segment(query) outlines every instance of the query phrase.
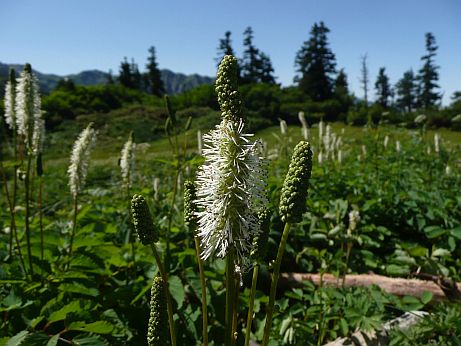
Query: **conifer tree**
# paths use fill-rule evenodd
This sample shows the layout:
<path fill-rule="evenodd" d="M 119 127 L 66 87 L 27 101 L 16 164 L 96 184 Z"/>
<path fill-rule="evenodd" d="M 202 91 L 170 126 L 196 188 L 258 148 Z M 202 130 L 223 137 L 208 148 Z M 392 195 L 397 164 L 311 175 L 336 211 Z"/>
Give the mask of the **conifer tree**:
<path fill-rule="evenodd" d="M 359 80 L 362 86 L 364 97 L 364 101 L 365 107 L 368 107 L 368 92 L 369 76 L 369 72 L 367 62 L 367 54 L 366 54 L 361 57 L 361 76 Z"/>
<path fill-rule="evenodd" d="M 118 79 L 120 84 L 128 88 L 133 88 L 133 82 L 132 84 L 133 79 L 131 66 L 126 57 L 125 57 L 120 66 L 119 75 Z"/>
<path fill-rule="evenodd" d="M 315 23 L 311 30 L 309 40 L 304 42 L 296 56 L 295 63 L 297 75 L 294 80 L 302 91 L 315 101 L 322 101 L 331 98 L 333 94 L 334 78 L 336 62 L 334 54 L 329 47 L 327 35 L 330 31 L 321 21 L 319 24 Z"/>
<path fill-rule="evenodd" d="M 262 83 L 275 84 L 275 77 L 273 76 L 274 70 L 270 59 L 269 56 L 262 52 L 260 54 L 260 61 L 261 67 L 259 75 L 259 78 Z"/>
<path fill-rule="evenodd" d="M 253 41 L 253 30 L 249 25 L 244 32 L 244 40 L 243 44 L 245 48 L 241 64 L 242 79 L 242 83 L 258 83 L 258 70 L 260 67 L 259 54 L 259 50 L 254 46 Z"/>
<path fill-rule="evenodd" d="M 275 83 L 275 78 L 273 75 L 274 70 L 272 64 L 268 55 L 262 52 L 253 45 L 253 31 L 251 27 L 247 27 L 244 33 L 244 44 L 245 49 L 243 53 L 243 57 L 241 63 L 241 84 L 258 83 Z"/>
<path fill-rule="evenodd" d="M 397 107 L 404 111 L 409 112 L 415 109 L 416 105 L 416 86 L 415 77 L 413 71 L 410 69 L 404 73 L 403 77 L 397 82 L 395 87 L 396 91 L 397 98 L 396 99 L 396 103 Z"/>
<path fill-rule="evenodd" d="M 338 73 L 338 74 L 335 80 L 334 87 L 334 97 L 339 101 L 341 106 L 340 111 L 341 113 L 346 114 L 349 108 L 352 104 L 352 98 L 349 93 L 349 89 L 347 79 L 347 75 L 342 68 Z"/>
<path fill-rule="evenodd" d="M 218 48 L 217 49 L 217 56 L 215 59 L 218 67 L 224 56 L 229 55 L 235 55 L 234 51 L 232 47 L 231 32 L 226 30 L 224 38 L 220 39 Z"/>
<path fill-rule="evenodd" d="M 392 96 L 392 92 L 391 87 L 389 83 L 389 77 L 386 75 L 384 66 L 383 68 L 382 66 L 379 70 L 376 82 L 375 83 L 375 87 L 377 98 L 377 103 L 381 105 L 384 108 L 388 108 L 389 104 L 389 100 Z"/>
<path fill-rule="evenodd" d="M 434 59 L 438 46 L 436 46 L 435 38 L 432 33 L 426 33 L 425 37 L 426 39 L 426 54 L 420 58 L 423 62 L 423 67 L 419 71 L 418 78 L 420 91 L 418 95 L 418 105 L 426 109 L 435 106 L 442 96 L 434 90 L 440 87 L 437 83 L 439 76 L 438 72 L 439 66 L 435 65 Z"/>
<path fill-rule="evenodd" d="M 164 82 L 161 78 L 161 73 L 159 69 L 158 70 L 158 65 L 156 61 L 156 52 L 155 47 L 151 46 L 149 49 L 150 54 L 148 58 L 148 62 L 146 66 L 147 71 L 145 75 L 145 80 L 146 88 L 149 93 L 153 95 L 162 96 L 165 92 Z"/>
<path fill-rule="evenodd" d="M 131 68 L 132 84 L 132 88 L 137 90 L 141 90 L 142 88 L 142 77 L 138 67 L 137 62 L 136 64 L 133 58 L 131 60 L 130 70 Z"/>

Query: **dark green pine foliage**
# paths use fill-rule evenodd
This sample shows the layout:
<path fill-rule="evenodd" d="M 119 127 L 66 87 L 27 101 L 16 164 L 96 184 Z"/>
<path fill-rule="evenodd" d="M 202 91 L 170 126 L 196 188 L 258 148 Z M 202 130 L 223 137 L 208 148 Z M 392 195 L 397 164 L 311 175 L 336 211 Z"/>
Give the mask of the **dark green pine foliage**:
<path fill-rule="evenodd" d="M 270 60 L 269 56 L 262 52 L 260 52 L 260 63 L 261 67 L 260 69 L 259 78 L 260 82 L 270 84 L 275 84 L 274 69 Z"/>
<path fill-rule="evenodd" d="M 118 80 L 120 84 L 128 88 L 133 88 L 133 79 L 131 66 L 126 57 L 125 57 L 123 61 L 121 62 L 119 71 L 119 75 Z"/>
<path fill-rule="evenodd" d="M 301 221 L 302 215 L 306 210 L 306 201 L 308 193 L 309 180 L 311 176 L 312 164 L 312 153 L 309 142 L 301 141 L 295 148 L 291 160 L 287 174 L 282 188 L 279 209 L 280 216 L 285 223 L 296 223 Z"/>
<path fill-rule="evenodd" d="M 272 64 L 268 55 L 260 51 L 253 43 L 253 39 L 254 37 L 252 27 L 247 27 L 244 33 L 244 42 L 243 44 L 245 48 L 243 53 L 243 57 L 241 63 L 241 84 L 262 83 L 275 84 L 274 70 Z"/>
<path fill-rule="evenodd" d="M 251 257 L 258 262 L 262 262 L 267 254 L 270 226 L 270 214 L 267 209 L 262 209 L 258 214 L 259 225 L 260 227 L 260 231 L 259 235 L 254 238 L 253 243 L 253 249 L 251 253 Z"/>
<path fill-rule="evenodd" d="M 146 199 L 141 195 L 134 195 L 131 202 L 131 208 L 134 226 L 140 240 L 143 245 L 150 245 L 158 241 L 159 237 L 158 232 L 154 226 L 153 220 Z"/>
<path fill-rule="evenodd" d="M 392 90 L 389 82 L 389 78 L 386 73 L 384 67 L 381 67 L 379 70 L 376 82 L 375 83 L 375 87 L 377 99 L 376 102 L 386 109 L 389 105 L 389 101 L 392 96 Z"/>
<path fill-rule="evenodd" d="M 426 109 L 436 106 L 441 97 L 441 95 L 434 90 L 440 88 L 437 83 L 439 76 L 438 72 L 439 66 L 435 65 L 434 59 L 437 49 L 435 38 L 432 33 L 426 33 L 426 54 L 421 59 L 423 62 L 423 67 L 419 71 L 418 77 L 420 90 L 418 97 L 418 106 L 422 107 Z"/>
<path fill-rule="evenodd" d="M 226 30 L 224 38 L 220 39 L 218 48 L 217 49 L 217 58 L 215 58 L 218 67 L 225 55 L 235 55 L 234 51 L 232 47 L 231 32 Z"/>
<path fill-rule="evenodd" d="M 156 52 L 155 47 L 151 46 L 149 50 L 148 62 L 146 66 L 147 71 L 144 76 L 145 88 L 149 94 L 158 96 L 162 96 L 165 92 L 165 88 L 163 80 L 161 78 L 161 73 L 158 66 L 156 59 Z"/>
<path fill-rule="evenodd" d="M 195 201 L 196 199 L 196 189 L 195 184 L 191 181 L 187 180 L 184 185 L 184 220 L 187 227 L 191 230 L 195 230 L 197 225 L 197 217 L 196 215 L 197 209 Z"/>
<path fill-rule="evenodd" d="M 415 77 L 413 71 L 410 69 L 404 73 L 403 77 L 397 82 L 395 87 L 396 97 L 396 105 L 399 109 L 403 111 L 410 112 L 416 108 L 417 98 L 417 89 Z"/>
<path fill-rule="evenodd" d="M 165 283 L 161 277 L 154 277 L 151 289 L 150 316 L 148 326 L 147 340 L 149 346 L 162 346 L 170 344 L 170 338 L 168 326 L 168 321 Z"/>
<path fill-rule="evenodd" d="M 331 98 L 333 94 L 334 80 L 336 62 L 335 61 L 335 56 L 329 47 L 327 35 L 330 31 L 321 21 L 319 24 L 315 23 L 310 32 L 310 39 L 304 42 L 302 47 L 297 53 L 295 63 L 297 75 L 294 80 L 302 91 L 314 101 L 322 101 Z"/>
<path fill-rule="evenodd" d="M 135 63 L 134 59 L 131 59 L 131 65 L 130 65 L 132 80 L 132 88 L 137 90 L 141 90 L 142 88 L 142 77 L 137 64 Z"/>
<path fill-rule="evenodd" d="M 352 98 L 349 93 L 349 89 L 348 85 L 347 76 L 342 68 L 338 73 L 334 83 L 334 98 L 339 101 L 340 107 L 339 112 L 345 115 L 348 111 L 352 103 Z"/>

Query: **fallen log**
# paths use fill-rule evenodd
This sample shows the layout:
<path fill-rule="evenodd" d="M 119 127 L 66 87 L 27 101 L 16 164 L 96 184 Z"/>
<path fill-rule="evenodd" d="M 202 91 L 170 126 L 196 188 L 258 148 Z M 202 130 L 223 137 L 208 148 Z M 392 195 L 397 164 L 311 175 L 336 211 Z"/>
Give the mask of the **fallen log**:
<path fill-rule="evenodd" d="M 416 279 L 392 278 L 380 275 L 372 274 L 352 274 L 346 276 L 344 280 L 344 287 L 366 287 L 371 285 L 375 285 L 379 287 L 384 291 L 393 295 L 402 296 L 406 295 L 421 298 L 423 293 L 427 291 L 433 294 L 433 300 L 438 301 L 453 298 L 442 290 L 438 284 L 432 281 L 428 281 Z M 298 288 L 303 287 L 303 281 L 309 281 L 318 287 L 322 279 L 323 285 L 323 286 L 334 287 L 343 287 L 343 278 L 335 276 L 331 274 L 323 274 L 322 278 L 320 274 L 296 273 L 282 273 L 279 283 L 280 288 Z M 453 283 L 453 291 L 461 292 L 461 283 Z"/>

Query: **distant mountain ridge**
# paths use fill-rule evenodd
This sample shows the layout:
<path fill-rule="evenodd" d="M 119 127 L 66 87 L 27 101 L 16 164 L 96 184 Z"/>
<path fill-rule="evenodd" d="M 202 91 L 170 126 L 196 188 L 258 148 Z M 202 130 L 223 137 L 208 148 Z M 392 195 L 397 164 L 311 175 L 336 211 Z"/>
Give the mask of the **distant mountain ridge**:
<path fill-rule="evenodd" d="M 108 77 L 108 73 L 98 70 L 86 70 L 76 74 L 72 74 L 61 76 L 54 74 L 48 74 L 33 70 L 36 75 L 37 75 L 42 93 L 47 94 L 51 92 L 56 86 L 59 80 L 65 78 L 71 79 L 78 85 L 86 86 L 106 84 Z M 168 94 L 178 94 L 204 84 L 211 84 L 214 82 L 214 78 L 195 74 L 188 75 L 180 73 L 176 73 L 167 69 L 161 69 L 161 77 L 165 85 L 165 89 Z M 8 77 L 9 68 L 14 68 L 17 72 L 22 71 L 24 65 L 18 64 L 8 64 L 0 62 L 0 90 L 4 89 L 4 84 Z"/>

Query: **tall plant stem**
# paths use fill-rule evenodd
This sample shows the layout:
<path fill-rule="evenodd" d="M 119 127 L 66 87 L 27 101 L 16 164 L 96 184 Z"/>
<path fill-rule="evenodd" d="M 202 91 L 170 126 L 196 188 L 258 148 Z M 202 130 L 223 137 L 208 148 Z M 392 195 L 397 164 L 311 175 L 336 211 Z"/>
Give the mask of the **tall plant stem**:
<path fill-rule="evenodd" d="M 235 346 L 237 339 L 238 335 L 237 330 L 238 308 L 239 297 L 240 291 L 240 279 L 237 275 L 234 278 L 234 285 L 235 289 L 234 294 L 235 294 L 234 301 L 233 313 L 232 326 L 232 341 L 231 346 Z"/>
<path fill-rule="evenodd" d="M 41 258 L 42 262 L 44 258 L 44 240 L 43 219 L 43 209 L 42 201 L 43 189 L 43 182 L 42 177 L 39 177 L 39 193 L 38 197 L 39 215 L 40 238 L 41 250 Z"/>
<path fill-rule="evenodd" d="M 168 271 L 170 267 L 170 260 L 171 256 L 170 249 L 170 237 L 172 221 L 175 202 L 176 197 L 178 188 L 178 180 L 181 169 L 181 168 L 179 164 L 179 158 L 178 160 L 178 165 L 175 176 L 174 181 L 173 191 L 172 198 L 168 215 L 168 226 L 166 234 L 166 250 L 165 267 L 166 267 Z"/>
<path fill-rule="evenodd" d="M 206 289 L 206 285 L 204 271 L 203 261 L 200 257 L 200 245 L 198 237 L 194 237 L 196 249 L 198 266 L 199 268 L 200 281 L 201 285 L 202 320 L 202 333 L 203 341 L 202 346 L 208 346 L 208 321 L 207 308 Z"/>
<path fill-rule="evenodd" d="M 235 301 L 235 292 L 234 294 L 235 286 L 235 275 L 234 252 L 233 247 L 228 253 L 226 259 L 226 306 L 225 329 L 225 346 L 232 346 L 233 342 L 233 317 Z"/>
<path fill-rule="evenodd" d="M 127 231 L 127 234 L 125 238 L 125 244 L 126 246 L 129 242 L 131 246 L 131 252 L 133 264 L 133 269 L 135 274 L 134 277 L 136 276 L 136 262 L 135 258 L 136 254 L 135 242 L 133 238 L 133 233 L 134 235 L 133 228 L 134 226 L 132 222 L 129 222 L 129 227 Z M 129 186 L 127 186 L 126 192 L 127 200 L 129 201 L 128 208 L 128 212 L 129 220 L 132 220 L 131 203 L 131 195 Z M 128 283 L 128 273 L 127 275 L 127 285 Z"/>
<path fill-rule="evenodd" d="M 267 314 L 262 346 L 267 346 L 269 342 L 270 332 L 272 323 L 273 311 L 275 303 L 275 299 L 278 282 L 279 277 L 280 273 L 280 269 L 281 263 L 285 248 L 291 224 L 286 222 L 284 228 L 275 263 L 273 268 L 272 281 L 270 291 L 269 304 L 267 310 Z"/>
<path fill-rule="evenodd" d="M 346 277 L 348 272 L 348 267 L 349 263 L 350 255 L 352 248 L 352 241 L 351 243 L 348 239 L 346 253 L 345 267 L 345 271 L 342 280 L 342 288 L 346 287 L 345 286 Z"/>
<path fill-rule="evenodd" d="M 153 253 L 162 278 L 164 282 L 165 293 L 167 301 L 167 306 L 168 316 L 170 328 L 170 332 L 171 342 L 172 346 L 176 346 L 176 338 L 174 321 L 173 316 L 173 310 L 170 292 L 169 291 L 168 276 L 163 265 L 160 257 L 156 248 L 155 244 L 152 244 L 151 248 L 152 248 Z"/>
<path fill-rule="evenodd" d="M 73 241 L 75 236 L 77 224 L 78 204 L 78 195 L 75 195 L 73 201 L 73 217 L 71 234 L 69 248 L 68 254 L 69 258 L 69 264 L 72 256 L 73 246 Z"/>
<path fill-rule="evenodd" d="M 29 220 L 30 214 L 30 176 L 31 162 L 32 156 L 29 152 L 28 156 L 25 180 L 25 226 L 27 246 L 27 250 L 29 263 L 29 267 L 31 276 L 35 273 L 33 271 L 32 256 L 30 240 L 30 224 Z"/>
<path fill-rule="evenodd" d="M 259 271 L 259 263 L 256 263 L 253 270 L 252 284 L 250 294 L 249 306 L 248 311 L 246 330 L 245 341 L 245 346 L 249 346 L 249 343 L 251 334 L 251 330 L 253 318 L 254 303 L 257 283 Z"/>
<path fill-rule="evenodd" d="M 3 166 L 0 160 L 0 171 L 1 171 L 4 184 L 5 195 L 7 199 L 10 213 L 11 223 L 11 230 L 10 228 L 11 236 L 11 242 L 12 242 L 13 236 L 15 240 L 19 258 L 24 272 L 27 277 L 27 272 L 23 256 L 22 255 L 20 244 L 18 236 L 16 229 L 15 214 L 15 205 L 10 196 L 6 176 L 3 169 Z M 12 244 L 10 242 L 10 251 L 12 251 Z"/>

